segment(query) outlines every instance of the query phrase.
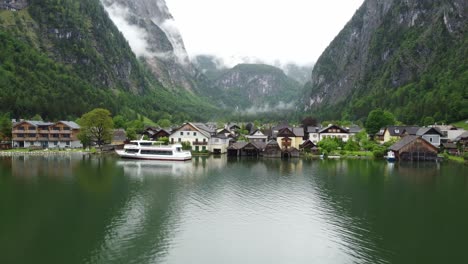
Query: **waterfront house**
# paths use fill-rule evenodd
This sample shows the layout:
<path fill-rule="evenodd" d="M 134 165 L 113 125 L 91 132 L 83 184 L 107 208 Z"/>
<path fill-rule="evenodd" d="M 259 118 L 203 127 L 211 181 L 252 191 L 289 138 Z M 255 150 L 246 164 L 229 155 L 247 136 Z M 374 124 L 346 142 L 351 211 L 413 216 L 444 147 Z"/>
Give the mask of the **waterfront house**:
<path fill-rule="evenodd" d="M 254 129 L 250 134 L 246 136 L 249 142 L 259 142 L 266 143 L 268 138 L 268 136 L 264 134 L 261 130 L 257 129 Z"/>
<path fill-rule="evenodd" d="M 389 150 L 393 151 L 397 160 L 406 161 L 418 161 L 437 160 L 438 148 L 420 136 L 409 135 L 404 137 L 393 145 L 389 147 Z"/>
<path fill-rule="evenodd" d="M 228 156 L 260 156 L 262 152 L 263 152 L 266 146 L 266 144 L 259 142 L 236 142 L 229 146 L 227 149 Z"/>
<path fill-rule="evenodd" d="M 441 142 L 441 138 L 443 135 L 441 131 L 437 128 L 430 127 L 426 127 L 424 128 L 420 128 L 415 135 L 420 136 L 433 145 L 438 148 L 440 146 Z"/>
<path fill-rule="evenodd" d="M 464 133 L 457 137 L 454 141 L 460 147 L 463 152 L 468 152 L 468 132 L 464 132 Z"/>
<path fill-rule="evenodd" d="M 124 129 L 120 128 L 121 129 L 114 129 L 111 142 L 111 145 L 116 147 L 120 147 L 120 145 L 123 149 L 123 145 L 126 143 L 127 139 L 126 132 Z"/>
<path fill-rule="evenodd" d="M 319 126 L 308 126 L 306 130 L 308 134 L 308 139 L 314 143 L 317 144 L 320 140 L 320 132 L 323 128 Z"/>
<path fill-rule="evenodd" d="M 304 131 L 303 128 L 297 128 L 285 127 L 281 129 L 280 129 L 276 135 L 276 140 L 278 143 L 281 149 L 285 149 L 292 148 L 299 149 L 300 145 L 303 144 Z"/>
<path fill-rule="evenodd" d="M 318 154 L 318 148 L 316 144 L 312 141 L 309 139 L 308 139 L 300 146 L 300 150 L 304 152 L 316 154 Z"/>
<path fill-rule="evenodd" d="M 80 126 L 72 121 L 60 121 L 55 123 L 39 121 L 20 121 L 22 122 L 15 123 L 12 128 L 12 141 L 13 147 L 26 148 L 31 147 L 54 148 L 64 148 L 68 147 L 73 148 L 83 147 L 77 136 L 80 130 Z"/>
<path fill-rule="evenodd" d="M 169 138 L 171 134 L 170 129 L 159 129 L 158 131 L 154 133 L 152 137 L 151 138 L 150 136 L 151 140 L 158 141 L 162 138 Z"/>
<path fill-rule="evenodd" d="M 457 146 L 455 143 L 442 143 L 441 146 L 441 150 L 446 152 L 451 155 L 458 155 L 460 154 Z"/>
<path fill-rule="evenodd" d="M 414 126 L 390 126 L 385 128 L 381 128 L 379 132 L 376 134 L 377 138 L 378 141 L 382 144 L 383 144 L 392 140 L 398 140 L 405 136 L 410 135 L 416 135 L 418 130 L 420 129 L 420 127 Z"/>
<path fill-rule="evenodd" d="M 280 147 L 277 141 L 273 140 L 271 140 L 266 144 L 265 149 L 263 155 L 264 157 L 273 158 L 279 158 L 282 156 L 282 152 Z"/>
<path fill-rule="evenodd" d="M 221 154 L 226 152 L 229 145 L 229 137 L 226 137 L 223 133 L 217 134 L 215 129 L 207 126 L 201 123 L 186 123 L 179 128 L 174 130 L 169 137 L 169 139 L 172 144 L 175 143 L 189 142 L 192 148 L 192 151 L 206 151 Z"/>
<path fill-rule="evenodd" d="M 337 125 L 330 125 L 321 129 L 319 132 L 319 142 L 324 139 L 327 138 L 336 138 L 340 139 L 344 142 L 348 141 L 349 137 L 350 139 L 350 134 L 348 130 Z"/>

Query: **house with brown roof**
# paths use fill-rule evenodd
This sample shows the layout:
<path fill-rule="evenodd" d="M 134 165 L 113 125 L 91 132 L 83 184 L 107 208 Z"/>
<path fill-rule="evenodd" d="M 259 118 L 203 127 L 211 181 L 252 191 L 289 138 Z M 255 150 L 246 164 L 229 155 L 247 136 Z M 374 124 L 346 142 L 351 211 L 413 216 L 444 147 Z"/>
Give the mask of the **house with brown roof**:
<path fill-rule="evenodd" d="M 403 136 L 412 135 L 416 135 L 417 131 L 421 128 L 420 127 L 414 126 L 390 126 L 385 128 L 381 128 L 379 132 L 376 135 L 377 139 L 381 145 L 392 140 L 398 140 L 402 138 Z"/>
<path fill-rule="evenodd" d="M 80 126 L 72 121 L 59 121 L 55 123 L 39 121 L 21 121 L 14 124 L 12 128 L 12 141 L 13 147 L 26 148 L 31 147 L 54 148 L 79 148 L 83 146 L 77 136 L 80 131 Z"/>
<path fill-rule="evenodd" d="M 266 145 L 265 143 L 257 142 L 235 142 L 227 148 L 228 157 L 229 156 L 260 156 L 264 150 Z"/>
<path fill-rule="evenodd" d="M 433 161 L 437 160 L 438 148 L 433 145 L 420 136 L 409 135 L 404 137 L 393 145 L 389 147 L 389 150 L 393 151 L 397 160 L 404 161 Z"/>
<path fill-rule="evenodd" d="M 281 129 L 277 132 L 276 139 L 281 149 L 285 149 L 292 148 L 299 149 L 300 145 L 303 144 L 304 139 L 304 132 L 303 128 L 297 128 L 285 127 Z"/>

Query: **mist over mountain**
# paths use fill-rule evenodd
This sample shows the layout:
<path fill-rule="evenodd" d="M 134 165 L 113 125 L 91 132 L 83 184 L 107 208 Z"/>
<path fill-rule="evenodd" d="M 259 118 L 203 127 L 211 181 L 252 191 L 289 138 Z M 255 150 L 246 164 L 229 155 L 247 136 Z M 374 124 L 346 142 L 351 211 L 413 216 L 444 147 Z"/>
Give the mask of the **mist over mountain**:
<path fill-rule="evenodd" d="M 246 57 L 232 57 L 228 60 L 212 55 L 198 55 L 192 58 L 192 62 L 195 66 L 198 69 L 212 79 L 229 69 L 233 68 L 237 65 L 244 64 L 259 64 L 270 65 L 280 69 L 289 77 L 302 84 L 303 85 L 311 79 L 311 72 L 313 68 L 313 64 L 303 65 L 296 64 L 291 62 L 287 63 L 282 63 L 279 61 L 269 63 L 258 58 Z"/>
<path fill-rule="evenodd" d="M 164 0 L 101 0 L 101 1 L 112 20 L 123 34 L 129 43 L 133 51 L 138 57 L 142 58 L 149 67 L 151 71 L 166 88 L 181 87 L 192 92 L 196 89 L 197 85 L 195 80 L 197 73 L 190 61 L 181 36 L 170 13 Z"/>

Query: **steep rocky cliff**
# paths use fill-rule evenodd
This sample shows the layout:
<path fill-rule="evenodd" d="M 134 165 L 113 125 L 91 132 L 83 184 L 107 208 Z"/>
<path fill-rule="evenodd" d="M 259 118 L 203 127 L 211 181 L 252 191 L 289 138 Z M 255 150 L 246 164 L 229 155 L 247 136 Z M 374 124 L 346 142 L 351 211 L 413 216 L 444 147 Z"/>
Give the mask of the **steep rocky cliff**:
<path fill-rule="evenodd" d="M 101 0 L 110 17 L 125 36 L 136 55 L 143 59 L 147 64 L 152 72 L 166 88 L 182 87 L 187 90 L 192 91 L 196 90 L 197 84 L 196 80 L 198 73 L 192 65 L 187 54 L 182 38 L 168 9 L 164 0 Z"/>
<path fill-rule="evenodd" d="M 320 57 L 312 72 L 312 80 L 305 86 L 308 94 L 305 104 L 307 110 L 317 111 L 328 118 L 342 118 L 357 119 L 365 117 L 370 110 L 380 107 L 393 111 L 401 121 L 408 123 L 416 123 L 425 117 L 432 117 L 437 121 L 451 121 L 468 117 L 468 92 L 467 88 L 468 78 L 468 48 L 467 33 L 468 19 L 467 0 L 441 0 L 429 1 L 407 0 L 366 0 L 353 17 Z"/>
<path fill-rule="evenodd" d="M 12 0 L 8 4 L 24 2 L 28 4 L 21 9 L 3 8 L 0 13 L 0 112 L 9 112 L 15 117 L 27 118 L 39 113 L 44 118 L 56 119 L 77 117 L 95 107 L 104 107 L 110 109 L 113 114 L 123 114 L 133 118 L 138 113 L 154 120 L 171 117 L 175 121 L 179 122 L 192 118 L 199 119 L 208 118 L 215 108 L 205 101 L 185 90 L 161 85 L 162 81 L 150 74 L 146 66 L 139 61 L 126 40 L 109 17 L 99 0 L 30 0 L 26 1 Z M 170 41 L 166 38 L 161 40 L 160 45 L 154 45 L 161 49 L 174 50 Z"/>

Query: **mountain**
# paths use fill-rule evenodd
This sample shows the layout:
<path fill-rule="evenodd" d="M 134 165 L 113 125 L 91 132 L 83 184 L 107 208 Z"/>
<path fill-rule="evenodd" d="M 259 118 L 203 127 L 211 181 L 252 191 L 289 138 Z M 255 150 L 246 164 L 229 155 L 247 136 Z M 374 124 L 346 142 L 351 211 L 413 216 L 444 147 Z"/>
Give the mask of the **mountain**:
<path fill-rule="evenodd" d="M 299 65 L 292 63 L 287 63 L 289 64 L 281 65 L 275 65 L 283 70 L 287 76 L 295 80 L 303 85 L 304 85 L 308 82 L 311 81 L 311 72 L 313 68 L 313 64 L 309 65 Z"/>
<path fill-rule="evenodd" d="M 387 1 L 365 0 L 363 4 L 318 60 L 312 72 L 312 80 L 306 84 L 306 110 L 322 114 L 324 118 L 362 119 L 366 117 L 369 111 L 376 108 L 382 108 L 392 111 L 402 122 L 410 124 L 419 123 L 425 118 L 448 122 L 468 118 L 468 18 L 467 1 L 461 0 L 446 1 L 392 0 Z"/>
<path fill-rule="evenodd" d="M 15 117 L 28 117 L 38 114 L 47 119 L 75 118 L 95 107 L 104 107 L 110 109 L 113 114 L 123 114 L 129 116 L 139 113 L 155 120 L 165 117 L 180 122 L 189 119 L 206 119 L 217 109 L 188 89 L 183 89 L 175 85 L 168 85 L 164 78 L 155 77 L 153 68 L 149 68 L 148 64 L 138 59 L 128 42 L 109 17 L 99 0 L 6 0 L 0 7 L 0 112 L 9 112 Z M 158 43 L 152 43 L 149 51 L 157 53 L 162 50 L 170 51 L 168 57 L 177 50 L 167 36 Z M 160 66 L 161 71 L 172 72 L 171 66 Z"/>
<path fill-rule="evenodd" d="M 240 64 L 231 69 L 225 70 L 219 74 L 212 80 L 213 84 L 210 91 L 206 91 L 205 95 L 211 98 L 215 102 L 227 108 L 242 109 L 253 107 L 258 108 L 273 108 L 279 105 L 283 108 L 289 108 L 285 106 L 290 104 L 290 108 L 294 108 L 296 102 L 298 101 L 302 88 L 301 84 L 285 75 L 282 70 L 273 66 L 262 64 Z"/>
<path fill-rule="evenodd" d="M 169 88 L 174 87 L 180 87 L 192 92 L 196 91 L 198 73 L 190 62 L 182 37 L 175 24 L 175 22 L 164 0 L 101 0 L 110 17 L 129 42 L 130 45 L 135 54 L 144 60 L 151 71 L 165 87 Z"/>

